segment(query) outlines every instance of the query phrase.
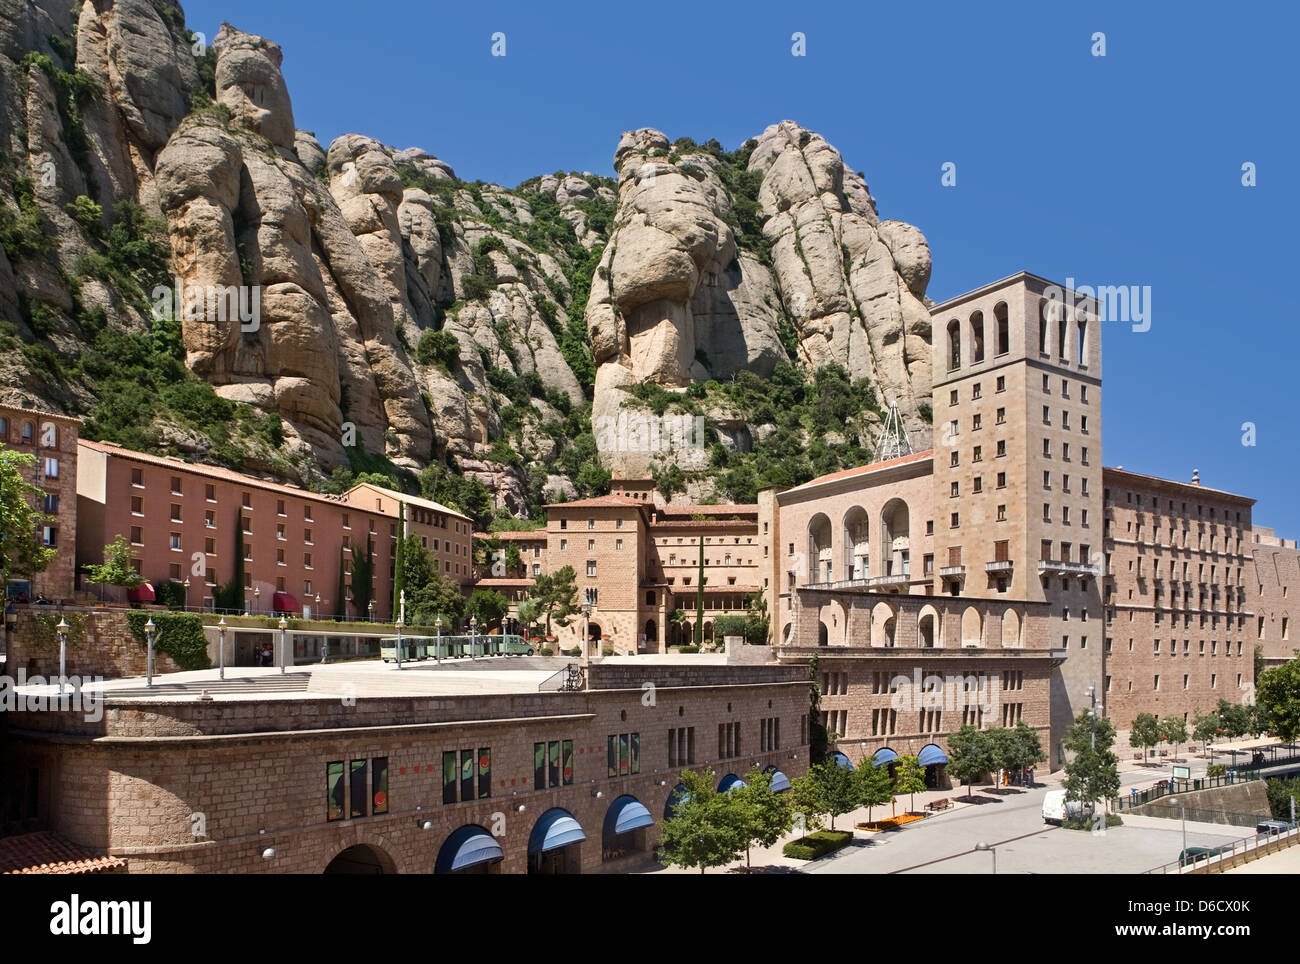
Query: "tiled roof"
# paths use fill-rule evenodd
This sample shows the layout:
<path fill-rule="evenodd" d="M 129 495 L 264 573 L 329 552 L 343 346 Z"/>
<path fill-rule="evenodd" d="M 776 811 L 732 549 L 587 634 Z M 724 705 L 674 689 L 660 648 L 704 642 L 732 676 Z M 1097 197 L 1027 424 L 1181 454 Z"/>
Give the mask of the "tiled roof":
<path fill-rule="evenodd" d="M 77 417 L 14 405 L 6 404 L 0 401 L 0 407 L 11 412 L 16 412 L 40 418 L 51 418 L 80 424 L 84 424 L 84 419 Z"/>
<path fill-rule="evenodd" d="M 794 492 L 805 488 L 830 482 L 865 475 L 888 468 L 931 459 L 933 455 L 933 450 L 926 450 L 897 458 L 847 469 L 815 478 L 804 484 L 787 491 Z"/>
<path fill-rule="evenodd" d="M 534 530 L 504 530 L 492 532 L 475 531 L 472 536 L 476 539 L 486 540 L 495 539 L 503 541 L 545 541 L 547 537 L 547 529 L 538 529 Z"/>
<path fill-rule="evenodd" d="M 736 515 L 757 514 L 759 508 L 757 504 L 731 504 L 709 505 L 681 504 L 669 504 L 658 506 L 655 510 L 661 515 Z"/>
<path fill-rule="evenodd" d="M 0 838 L 0 874 L 87 874 L 124 870 L 127 865 L 124 859 L 95 853 L 88 849 L 75 844 L 50 831 L 38 831 L 16 836 Z"/>
<path fill-rule="evenodd" d="M 547 504 L 546 509 L 561 508 L 581 508 L 624 507 L 653 508 L 653 503 L 620 495 L 607 495 L 563 503 Z"/>
<path fill-rule="evenodd" d="M 360 483 L 347 492 L 349 496 L 358 489 L 369 489 L 377 492 L 393 500 L 428 509 L 469 521 L 469 517 L 459 511 L 432 500 L 406 494 L 370 483 Z"/>
<path fill-rule="evenodd" d="M 525 578 L 482 578 L 474 581 L 473 586 L 478 587 L 532 587 L 537 580 Z"/>
<path fill-rule="evenodd" d="M 1215 489 L 1199 483 L 1168 479 L 1148 475 L 1117 467 L 1103 467 L 1103 476 L 1127 476 L 1151 484 L 1156 484 L 1181 490 L 1188 496 L 1194 496 L 1199 493 L 1209 496 L 1222 497 L 1238 503 L 1253 505 L 1257 500 L 1224 490 Z"/>
<path fill-rule="evenodd" d="M 78 446 L 114 457 L 189 473 L 201 477 L 228 482 L 238 485 L 272 491 L 294 497 L 329 503 L 367 511 L 364 507 L 351 505 L 344 499 L 262 479 L 221 467 L 139 452 L 114 444 L 78 439 Z"/>

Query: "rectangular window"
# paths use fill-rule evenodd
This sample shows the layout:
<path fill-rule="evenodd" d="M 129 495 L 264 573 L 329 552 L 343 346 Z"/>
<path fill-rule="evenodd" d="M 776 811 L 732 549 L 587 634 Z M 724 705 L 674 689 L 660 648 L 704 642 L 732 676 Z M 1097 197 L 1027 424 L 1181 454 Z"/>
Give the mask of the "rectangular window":
<path fill-rule="evenodd" d="M 460 798 L 462 802 L 474 799 L 476 761 L 473 749 L 461 749 L 460 754 Z"/>
<path fill-rule="evenodd" d="M 344 819 L 345 807 L 344 763 L 340 761 L 327 763 L 327 822 Z"/>
<path fill-rule="evenodd" d="M 479 748 L 477 760 L 478 774 L 478 799 L 491 798 L 491 748 Z"/>
<path fill-rule="evenodd" d="M 131 484 L 136 487 L 142 487 L 144 486 L 142 469 L 134 468 L 131 471 Z"/>
<path fill-rule="evenodd" d="M 387 813 L 389 809 L 388 798 L 388 761 L 386 757 L 372 758 L 372 812 L 376 815 Z"/>
<path fill-rule="evenodd" d="M 352 760 L 349 767 L 350 771 L 349 777 L 350 817 L 354 818 L 367 816 L 367 795 L 366 791 L 367 761 L 363 760 Z"/>
<path fill-rule="evenodd" d="M 458 771 L 456 751 L 444 751 L 442 755 L 443 783 L 443 804 L 449 804 L 456 803 L 458 798 L 457 793 Z M 541 790 L 544 786 L 537 786 Z"/>

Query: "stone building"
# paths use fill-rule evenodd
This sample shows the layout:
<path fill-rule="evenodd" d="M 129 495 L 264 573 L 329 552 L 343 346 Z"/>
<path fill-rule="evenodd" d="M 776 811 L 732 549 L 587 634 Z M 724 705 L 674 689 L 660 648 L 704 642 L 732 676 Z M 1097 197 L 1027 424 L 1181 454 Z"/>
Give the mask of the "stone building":
<path fill-rule="evenodd" d="M 56 602 L 71 598 L 75 583 L 73 548 L 77 540 L 77 448 L 80 423 L 77 419 L 26 408 L 0 405 L 0 443 L 9 449 L 37 456 L 35 464 L 22 469 L 23 477 L 42 491 L 38 508 L 53 519 L 40 527 L 42 545 L 59 550 L 45 571 L 37 574 L 10 573 L 8 580 L 9 598 L 17 602 L 33 601 L 42 596 Z"/>
<path fill-rule="evenodd" d="M 360 483 L 347 492 L 345 498 L 349 504 L 396 520 L 402 512 L 405 535 L 416 535 L 436 568 L 446 579 L 457 585 L 466 585 L 473 582 L 472 532 L 473 524 L 469 517 L 438 502 L 398 492 L 370 483 Z M 394 575 L 390 568 L 388 577 L 391 585 Z"/>
<path fill-rule="evenodd" d="M 1279 538 L 1271 528 L 1257 526 L 1252 529 L 1250 547 L 1253 558 L 1253 573 L 1248 566 L 1244 584 L 1249 594 L 1253 589 L 1255 597 L 1252 602 L 1254 625 L 1247 625 L 1245 636 L 1247 646 L 1261 647 L 1265 667 L 1273 667 L 1295 657 L 1300 644 L 1296 629 L 1300 608 L 1300 548 L 1295 540 Z"/>

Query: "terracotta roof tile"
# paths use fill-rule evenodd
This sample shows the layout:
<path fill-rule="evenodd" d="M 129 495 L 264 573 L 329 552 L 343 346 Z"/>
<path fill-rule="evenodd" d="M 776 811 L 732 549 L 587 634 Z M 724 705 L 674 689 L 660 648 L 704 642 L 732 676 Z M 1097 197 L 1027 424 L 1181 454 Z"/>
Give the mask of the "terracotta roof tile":
<path fill-rule="evenodd" d="M 548 504 L 545 508 L 575 508 L 624 507 L 653 508 L 653 504 L 645 500 L 641 500 L 619 495 L 607 495 L 563 503 Z"/>
<path fill-rule="evenodd" d="M 708 505 L 682 504 L 668 504 L 655 507 L 660 515 L 693 515 L 697 514 L 708 515 L 737 515 L 756 514 L 759 508 L 757 504 L 730 504 Z"/>
<path fill-rule="evenodd" d="M 804 488 L 834 481 L 864 475 L 887 468 L 930 459 L 933 455 L 933 450 L 926 450 L 897 458 L 847 469 L 815 478 L 789 491 L 797 491 Z"/>
<path fill-rule="evenodd" d="M 50 831 L 38 831 L 16 836 L 0 838 L 0 874 L 83 874 L 123 871 L 127 865 L 125 859 L 100 854 L 76 844 Z"/>

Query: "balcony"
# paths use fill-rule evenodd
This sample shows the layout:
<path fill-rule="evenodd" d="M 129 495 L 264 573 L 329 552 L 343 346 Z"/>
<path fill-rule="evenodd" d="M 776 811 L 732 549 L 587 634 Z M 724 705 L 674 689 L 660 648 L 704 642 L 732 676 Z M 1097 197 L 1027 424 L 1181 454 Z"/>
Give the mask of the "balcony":
<path fill-rule="evenodd" d="M 1067 577 L 1072 576 L 1083 578 L 1091 577 L 1096 578 L 1099 574 L 1099 567 L 1091 563 L 1085 563 L 1051 560 L 1040 560 L 1038 564 L 1038 572 L 1042 575 Z"/>
<path fill-rule="evenodd" d="M 986 562 L 985 569 L 987 573 L 1005 573 L 1013 571 L 1014 563 L 1010 560 L 1000 560 L 996 561 Z"/>
<path fill-rule="evenodd" d="M 939 570 L 940 577 L 945 578 L 964 579 L 966 572 L 966 566 L 958 564 L 950 566 L 942 567 Z"/>

